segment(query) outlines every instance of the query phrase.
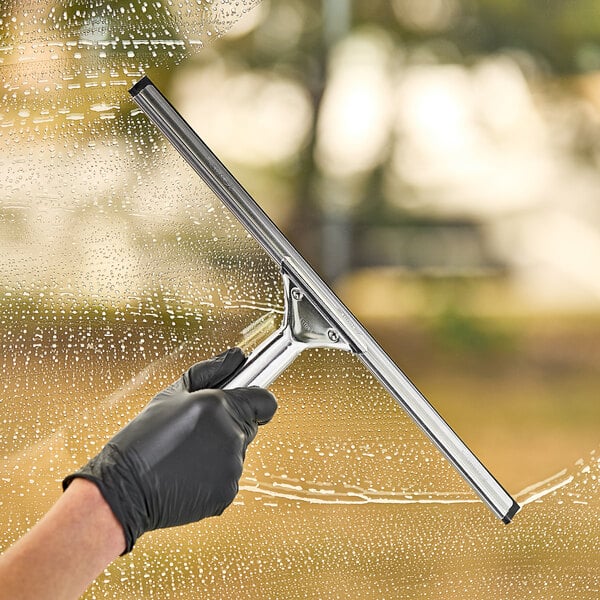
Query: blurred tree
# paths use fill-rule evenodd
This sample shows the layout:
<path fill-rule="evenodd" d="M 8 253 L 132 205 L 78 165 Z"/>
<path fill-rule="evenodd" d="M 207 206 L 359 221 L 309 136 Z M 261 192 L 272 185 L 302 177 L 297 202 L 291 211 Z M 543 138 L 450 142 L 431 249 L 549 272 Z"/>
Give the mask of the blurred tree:
<path fill-rule="evenodd" d="M 219 40 L 214 52 L 192 53 L 198 63 L 211 61 L 215 55 L 242 70 L 269 72 L 294 81 L 309 93 L 312 106 L 312 124 L 304 146 L 295 161 L 268 167 L 270 176 L 295 187 L 294 208 L 286 224 L 287 233 L 315 265 L 326 268 L 330 279 L 348 270 L 352 254 L 343 247 L 364 245 L 364 240 L 344 236 L 360 235 L 365 226 L 410 227 L 415 219 L 440 230 L 445 218 L 415 209 L 419 189 L 393 172 L 393 152 L 403 141 L 391 115 L 388 119 L 386 134 L 361 170 L 351 176 L 332 173 L 323 162 L 324 124 L 332 116 L 340 118 L 341 103 L 330 102 L 340 110 L 324 110 L 324 99 L 340 81 L 334 76 L 343 70 L 349 80 L 369 92 L 376 88 L 361 75 L 359 53 L 379 52 L 374 61 L 384 62 L 381 79 L 389 78 L 388 103 L 399 103 L 394 87 L 409 65 L 454 65 L 466 70 L 486 57 L 508 52 L 520 65 L 572 93 L 568 76 L 600 69 L 600 8 L 590 0 L 533 0 L 526 2 L 508 0 L 375 0 L 371 2 L 320 0 L 250 0 L 239 4 L 227 2 L 160 2 L 156 0 L 50 0 L 46 3 L 7 1 L 0 10 L 2 40 L 62 39 L 70 43 L 60 48 L 36 48 L 38 59 L 50 62 L 47 55 L 51 50 L 56 69 L 69 70 L 69 85 L 85 85 L 90 78 L 107 85 L 118 76 L 130 81 L 146 70 L 161 86 L 168 85 L 176 66 L 193 46 L 217 37 L 250 8 L 257 6 L 250 25 Z M 8 44 L 2 50 L 4 72 L 12 87 L 4 95 L 6 108 L 28 103 L 27 109 L 34 117 L 50 104 L 71 110 L 72 93 L 56 99 L 59 90 L 49 90 L 42 96 L 29 93 L 35 83 L 35 61 L 29 61 L 28 49 Z M 355 96 L 346 123 L 372 133 L 375 127 L 364 103 L 374 99 Z M 579 147 L 583 156 L 595 160 L 598 150 L 586 121 L 582 120 Z M 362 146 L 365 138 L 349 137 L 340 144 Z M 348 257 L 326 267 L 334 253 Z M 22 61 L 9 78 L 10 62 Z M 473 222 L 473 236 L 481 235 L 479 225 Z M 456 231 L 450 217 L 445 232 Z M 481 256 L 484 263 L 494 263 L 494 258 Z M 447 258 L 441 245 L 441 263 Z M 92 104 L 92 87 L 86 90 Z"/>
<path fill-rule="evenodd" d="M 366 28 L 385 37 L 391 44 L 389 55 L 396 78 L 406 64 L 428 63 L 462 65 L 467 68 L 486 56 L 508 53 L 521 63 L 523 69 L 534 68 L 534 73 L 548 77 L 571 75 L 600 67 L 600 19 L 596 18 L 600 8 L 589 0 L 577 0 L 569 2 L 538 0 L 523 3 L 513 0 L 375 0 L 371 2 L 331 3 L 327 0 L 263 0 L 257 26 L 242 37 L 225 38 L 219 42 L 219 55 L 251 69 L 267 69 L 293 78 L 309 91 L 314 110 L 311 134 L 292 172 L 287 168 L 290 179 L 296 181 L 296 199 L 294 217 L 287 223 L 288 233 L 318 267 L 325 265 L 332 247 L 323 241 L 331 234 L 331 222 L 326 223 L 318 236 L 319 227 L 335 196 L 358 193 L 360 198 L 348 198 L 349 214 L 353 222 L 342 225 L 361 231 L 361 223 L 410 227 L 415 218 L 438 229 L 444 225 L 444 218 L 427 214 L 414 214 L 414 191 L 409 184 L 398 183 L 405 198 L 391 203 L 386 200 L 392 147 L 384 149 L 376 164 L 366 167 L 359 180 L 341 183 L 325 173 L 317 155 L 320 134 L 318 124 L 322 118 L 324 94 L 332 84 L 334 54 L 345 41 Z M 480 257 L 488 266 L 497 263 L 495 257 Z M 356 122 L 366 116 L 359 111 L 354 114 Z M 479 235 L 479 226 L 473 223 L 473 236 Z M 445 231 L 455 231 L 451 218 Z M 342 261 L 339 271 L 329 275 L 338 275 L 346 269 Z M 562 80 L 554 78 L 553 83 L 562 84 Z"/>

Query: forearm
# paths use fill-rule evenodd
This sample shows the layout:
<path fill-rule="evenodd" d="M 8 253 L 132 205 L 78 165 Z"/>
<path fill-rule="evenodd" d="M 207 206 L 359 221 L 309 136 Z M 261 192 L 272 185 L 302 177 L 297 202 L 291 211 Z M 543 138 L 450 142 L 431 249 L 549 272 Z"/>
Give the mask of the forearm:
<path fill-rule="evenodd" d="M 79 597 L 89 585 L 125 548 L 123 530 L 94 483 L 81 479 L 76 479 L 46 515 L 23 537 L 0 557 L 0 600 L 71 600 Z"/>

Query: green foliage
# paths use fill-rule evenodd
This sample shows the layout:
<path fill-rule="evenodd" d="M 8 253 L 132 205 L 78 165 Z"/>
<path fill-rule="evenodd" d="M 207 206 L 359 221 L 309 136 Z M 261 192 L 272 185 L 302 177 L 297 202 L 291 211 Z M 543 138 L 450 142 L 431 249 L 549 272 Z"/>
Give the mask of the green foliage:
<path fill-rule="evenodd" d="M 461 311 L 457 307 L 449 306 L 438 315 L 433 321 L 431 328 L 433 335 L 442 350 L 488 357 L 492 354 L 507 352 L 514 348 L 515 337 L 508 330 L 502 329 L 496 324 Z"/>
<path fill-rule="evenodd" d="M 555 0 L 531 0 L 524 2 L 513 0 L 477 0 L 474 12 L 485 34 L 480 37 L 480 52 L 492 52 L 502 48 L 517 48 L 532 55 L 556 72 L 565 74 L 587 70 L 599 66 L 600 60 L 593 64 L 585 58 L 586 48 L 595 47 L 600 41 L 600 5 L 590 0 L 578 0 L 566 2 Z"/>

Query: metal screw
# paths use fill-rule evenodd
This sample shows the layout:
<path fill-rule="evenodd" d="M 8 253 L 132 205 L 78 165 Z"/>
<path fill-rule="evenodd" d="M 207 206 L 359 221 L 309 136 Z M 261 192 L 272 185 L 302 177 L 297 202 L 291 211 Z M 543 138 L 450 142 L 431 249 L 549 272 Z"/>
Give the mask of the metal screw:
<path fill-rule="evenodd" d="M 327 330 L 327 335 L 330 341 L 334 342 L 332 343 L 337 343 L 339 340 L 339 335 L 338 333 L 335 329 L 331 328 Z"/>
<path fill-rule="evenodd" d="M 298 288 L 293 288 L 291 291 L 291 295 L 294 300 L 299 301 L 303 299 L 303 295 L 302 291 Z"/>

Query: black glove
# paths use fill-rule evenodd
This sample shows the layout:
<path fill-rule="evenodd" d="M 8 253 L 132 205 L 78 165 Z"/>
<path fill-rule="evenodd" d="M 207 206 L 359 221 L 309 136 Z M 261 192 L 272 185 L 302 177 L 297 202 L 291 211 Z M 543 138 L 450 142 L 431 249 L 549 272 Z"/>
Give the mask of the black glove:
<path fill-rule="evenodd" d="M 229 390 L 212 389 L 224 383 L 244 362 L 244 354 L 237 348 L 233 348 L 215 358 L 193 365 L 181 378 L 159 394 L 86 465 L 63 481 L 64 490 L 76 476 L 95 482 L 124 530 L 126 542 L 125 553 L 131 551 L 137 538 L 148 530 L 185 524 L 222 513 L 236 496 L 247 446 L 255 438 L 258 426 L 271 420 L 277 406 L 274 396 L 262 388 L 248 388 Z"/>

